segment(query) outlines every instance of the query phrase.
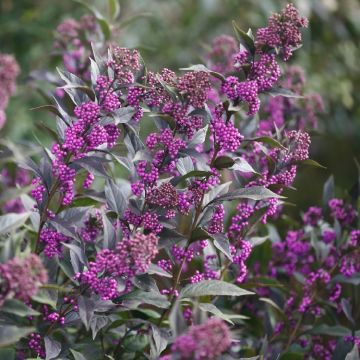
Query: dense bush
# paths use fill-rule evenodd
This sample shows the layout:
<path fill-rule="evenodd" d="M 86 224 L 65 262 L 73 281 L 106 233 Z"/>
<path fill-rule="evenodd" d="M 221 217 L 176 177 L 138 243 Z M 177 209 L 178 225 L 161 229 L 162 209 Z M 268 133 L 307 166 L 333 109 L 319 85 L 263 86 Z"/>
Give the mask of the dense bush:
<path fill-rule="evenodd" d="M 57 27 L 55 49 L 63 58 L 65 70 L 58 70 L 60 78 L 50 73 L 32 74 L 53 83 L 53 103 L 37 108 L 54 112 L 56 125 L 42 128 L 54 139 L 51 148 L 32 144 L 15 145 L 2 140 L 2 184 L 0 228 L 1 241 L 0 288 L 0 353 L 4 358 L 89 359 L 236 359 L 252 357 L 270 359 L 354 359 L 358 358 L 359 335 L 356 330 L 359 276 L 359 231 L 356 227 L 357 210 L 354 205 L 335 197 L 331 178 L 326 184 L 324 197 L 329 208 L 312 207 L 303 216 L 303 224 L 290 220 L 285 235 L 281 236 L 272 223 L 289 205 L 283 195 L 284 189 L 291 188 L 299 165 L 322 166 L 309 158 L 310 137 L 308 131 L 315 128 L 322 103 L 318 95 L 304 93 L 304 71 L 286 63 L 301 45 L 301 31 L 308 23 L 290 3 L 278 14 L 272 14 L 266 27 L 245 32 L 234 22 L 235 38 L 224 35 L 216 38 L 204 58 L 207 65 L 194 65 L 177 72 L 164 68 L 157 73 L 148 70 L 137 50 L 118 47 L 112 43 L 112 28 L 100 13 L 93 9 L 94 16 L 66 20 Z M 11 74 L 11 90 L 18 70 L 10 56 L 3 55 L 0 76 Z M 114 19 L 117 12 L 116 2 L 112 1 Z"/>

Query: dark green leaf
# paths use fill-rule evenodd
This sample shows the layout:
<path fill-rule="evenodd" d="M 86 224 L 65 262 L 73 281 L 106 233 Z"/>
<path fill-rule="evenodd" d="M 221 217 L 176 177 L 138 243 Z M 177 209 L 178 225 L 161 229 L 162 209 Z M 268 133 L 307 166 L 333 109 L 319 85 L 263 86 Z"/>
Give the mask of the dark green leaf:
<path fill-rule="evenodd" d="M 60 117 L 60 118 L 64 118 L 63 117 L 59 110 L 56 106 L 52 105 L 44 105 L 37 107 L 29 109 L 32 110 L 47 111 L 51 112 L 56 115 Z"/>
<path fill-rule="evenodd" d="M 0 347 L 4 347 L 18 342 L 21 338 L 25 337 L 36 330 L 34 327 L 22 327 L 22 328 L 12 325 L 0 325 Z"/>
<path fill-rule="evenodd" d="M 274 308 L 281 313 L 283 313 L 283 311 L 272 299 L 268 298 L 261 297 L 260 299 L 259 297 L 259 300 L 268 304 Z"/>
<path fill-rule="evenodd" d="M 205 127 L 198 130 L 191 139 L 187 146 L 189 148 L 193 148 L 196 146 L 205 142 L 207 132 L 208 128 L 208 125 L 205 126 Z"/>
<path fill-rule="evenodd" d="M 111 320 L 110 319 L 108 316 L 100 315 L 96 315 L 96 314 L 91 318 L 90 323 L 90 327 L 92 331 L 92 337 L 94 341 L 96 337 L 96 336 L 101 329 L 108 325 Z"/>
<path fill-rule="evenodd" d="M 156 326 L 152 324 L 151 327 L 152 328 L 151 339 L 152 341 L 150 342 L 151 346 L 151 357 L 155 359 L 159 358 L 160 354 L 161 355 L 162 351 L 166 349 L 168 343 L 168 339 L 170 338 L 169 332 L 164 329 L 159 328 Z"/>
<path fill-rule="evenodd" d="M 359 349 L 357 345 L 354 345 L 353 349 L 347 354 L 345 360 L 360 360 L 359 351 Z"/>
<path fill-rule="evenodd" d="M 119 216 L 123 216 L 122 215 L 125 210 L 127 205 L 127 201 L 121 189 L 114 181 L 110 180 L 108 180 L 105 187 L 105 193 L 107 204 L 110 210 L 116 212 Z"/>
<path fill-rule="evenodd" d="M 221 311 L 221 310 L 211 303 L 200 303 L 199 306 L 200 310 L 211 313 L 212 314 L 228 322 L 233 325 L 235 323 L 231 320 L 233 319 L 248 319 L 248 317 L 242 315 L 234 314 L 226 314 Z"/>
<path fill-rule="evenodd" d="M 217 197 L 209 203 L 220 203 L 224 201 L 230 201 L 236 199 L 242 199 L 263 200 L 271 198 L 284 198 L 281 196 L 264 187 L 260 186 L 254 186 L 252 187 L 239 189 Z"/>
<path fill-rule="evenodd" d="M 182 176 L 184 176 L 189 173 L 193 171 L 194 171 L 194 167 L 193 162 L 190 156 L 188 156 L 178 159 L 178 160 L 176 164 L 177 169 Z"/>
<path fill-rule="evenodd" d="M 78 0 L 74 0 L 77 2 L 83 5 L 89 10 L 92 12 L 100 26 L 104 36 L 105 40 L 109 40 L 111 35 L 111 32 L 110 27 L 108 23 L 105 19 L 103 15 L 93 6 L 89 4 L 84 1 Z"/>
<path fill-rule="evenodd" d="M 148 271 L 149 274 L 153 274 L 165 277 L 172 278 L 172 274 L 169 273 L 164 270 L 155 264 L 150 264 Z"/>
<path fill-rule="evenodd" d="M 194 170 L 181 177 L 181 180 L 184 180 L 193 177 L 206 177 L 211 175 L 212 173 L 208 171 L 198 170 Z"/>
<path fill-rule="evenodd" d="M 360 273 L 355 273 L 350 277 L 346 277 L 340 274 L 335 276 L 331 281 L 334 283 L 338 282 L 343 283 L 347 283 L 352 284 L 357 286 L 360 285 Z"/>
<path fill-rule="evenodd" d="M 28 316 L 36 316 L 40 314 L 40 313 L 29 307 L 19 300 L 15 299 L 9 299 L 8 301 L 7 299 L 1 308 L 1 311 L 23 317 Z"/>
<path fill-rule="evenodd" d="M 120 5 L 119 0 L 108 0 L 108 7 L 110 18 L 110 19 L 115 20 L 117 19 L 120 14 Z"/>
<path fill-rule="evenodd" d="M 326 169 L 326 167 L 324 167 L 324 166 L 320 164 L 316 161 L 312 159 L 307 159 L 300 162 L 301 165 L 307 165 L 317 167 L 324 169 Z"/>
<path fill-rule="evenodd" d="M 74 360 L 87 360 L 86 357 L 79 352 L 72 349 L 70 349 L 71 352 L 74 358 Z"/>
<path fill-rule="evenodd" d="M 183 288 L 181 292 L 180 297 L 184 298 L 185 297 L 214 296 L 238 296 L 253 295 L 254 293 L 243 289 L 233 284 L 218 280 L 205 280 L 198 283 L 190 284 Z"/>
<path fill-rule="evenodd" d="M 250 245 L 251 243 L 252 247 L 254 247 L 258 246 L 262 244 L 268 239 L 269 239 L 269 236 L 265 236 L 263 237 L 253 237 L 249 239 Z"/>
<path fill-rule="evenodd" d="M 155 280 L 148 274 L 140 274 L 135 276 L 133 280 L 133 284 L 138 288 L 144 291 L 149 292 L 151 291 L 155 293 L 159 293 L 159 289 L 158 288 Z"/>
<path fill-rule="evenodd" d="M 116 239 L 116 233 L 113 225 L 104 212 L 102 215 L 104 234 L 103 248 L 113 249 L 115 247 Z"/>
<path fill-rule="evenodd" d="M 0 348 L 0 359 L 9 360 L 15 360 L 15 358 L 16 352 L 14 348 Z"/>
<path fill-rule="evenodd" d="M 320 324 L 322 325 L 316 326 L 309 331 L 311 334 L 318 335 L 325 335 L 337 337 L 342 337 L 351 334 L 351 330 L 341 325 L 329 326 L 325 324 Z"/>
<path fill-rule="evenodd" d="M 328 205 L 329 200 L 330 200 L 335 197 L 335 186 L 334 177 L 332 174 L 327 180 L 324 185 L 323 190 L 323 205 L 326 206 Z"/>
<path fill-rule="evenodd" d="M 113 115 L 115 122 L 115 124 L 128 123 L 132 118 L 135 112 L 135 110 L 133 107 L 127 106 L 127 107 L 116 109 L 118 110 L 115 110 Z"/>
<path fill-rule="evenodd" d="M 238 157 L 234 159 L 234 164 L 231 168 L 231 170 L 233 170 L 248 173 L 253 173 L 259 175 L 260 175 L 259 173 L 255 171 L 251 165 L 243 158 L 239 157 Z"/>
<path fill-rule="evenodd" d="M 186 240 L 187 240 L 187 237 L 174 230 L 170 229 L 164 228 L 159 235 L 160 238 L 159 243 L 159 249 L 165 248 L 169 248 L 181 241 Z"/>
<path fill-rule="evenodd" d="M 30 215 L 29 211 L 21 214 L 14 213 L 10 213 L 0 216 L 0 234 L 3 234 L 16 229 L 23 225 L 26 221 Z"/>
<path fill-rule="evenodd" d="M 221 156 L 217 158 L 216 158 L 212 165 L 217 169 L 223 169 L 232 167 L 235 163 L 235 161 L 231 158 L 227 156 Z"/>
<path fill-rule="evenodd" d="M 303 353 L 289 352 L 285 352 L 287 353 L 283 353 L 280 357 L 279 360 L 302 360 L 304 359 L 304 355 Z"/>
<path fill-rule="evenodd" d="M 201 71 L 206 72 L 219 79 L 222 81 L 225 81 L 225 79 L 223 75 L 217 72 L 211 70 L 206 67 L 205 65 L 201 64 L 195 64 L 197 65 L 193 65 L 187 68 L 180 68 L 180 70 L 185 71 Z"/>
<path fill-rule="evenodd" d="M 230 243 L 228 237 L 223 234 L 219 234 L 212 235 L 213 240 L 214 238 L 214 246 L 219 250 L 231 261 L 232 261 L 232 257 L 230 249 Z"/>
<path fill-rule="evenodd" d="M 78 300 L 79 314 L 80 317 L 87 330 L 91 329 L 90 328 L 90 322 L 94 315 L 94 312 L 95 304 L 93 300 L 87 297 L 83 296 L 79 296 Z"/>
<path fill-rule="evenodd" d="M 58 299 L 57 292 L 53 290 L 43 289 L 39 289 L 36 295 L 33 296 L 32 299 L 37 302 L 43 304 L 49 305 L 53 308 L 56 309 L 57 299 Z"/>
<path fill-rule="evenodd" d="M 95 94 L 93 90 L 87 86 L 83 85 L 67 85 L 62 88 L 66 91 L 69 89 L 70 90 L 79 90 L 85 94 L 93 101 L 95 101 Z"/>
<path fill-rule="evenodd" d="M 46 360 L 49 360 L 57 358 L 61 351 L 61 343 L 48 336 L 45 336 L 44 340 L 45 344 L 46 358 Z"/>
<path fill-rule="evenodd" d="M 344 298 L 342 298 L 341 301 L 341 306 L 344 313 L 347 318 L 351 323 L 355 325 L 355 323 L 354 319 L 352 315 L 352 312 L 351 305 L 348 299 Z"/>
<path fill-rule="evenodd" d="M 295 93 L 288 89 L 280 87 L 273 87 L 272 89 L 267 92 L 273 97 L 280 96 L 291 98 L 303 98 L 303 96 Z"/>
<path fill-rule="evenodd" d="M 109 177 L 104 167 L 105 164 L 109 162 L 109 161 L 103 158 L 95 156 L 87 156 L 73 161 L 70 167 L 77 166 L 79 166 L 92 173 L 95 175 L 107 178 Z"/>
<path fill-rule="evenodd" d="M 162 295 L 159 293 L 149 292 L 145 292 L 140 290 L 136 290 L 126 294 L 122 295 L 114 300 L 115 303 L 123 303 L 127 304 L 127 303 L 131 302 L 135 308 L 139 305 L 144 304 L 152 305 L 161 308 L 168 308 L 170 304 L 166 296 Z"/>
<path fill-rule="evenodd" d="M 232 22 L 235 33 L 236 36 L 239 42 L 253 55 L 255 54 L 255 47 L 254 40 L 237 25 L 235 21 Z"/>
<path fill-rule="evenodd" d="M 191 234 L 191 238 L 189 239 L 193 242 L 199 240 L 204 240 L 212 238 L 212 237 L 205 229 L 201 228 L 195 228 Z"/>
<path fill-rule="evenodd" d="M 262 137 L 258 137 L 250 139 L 245 139 L 242 141 L 254 141 L 264 143 L 268 145 L 273 148 L 277 148 L 286 149 L 283 145 L 273 138 L 266 136 L 260 136 Z"/>

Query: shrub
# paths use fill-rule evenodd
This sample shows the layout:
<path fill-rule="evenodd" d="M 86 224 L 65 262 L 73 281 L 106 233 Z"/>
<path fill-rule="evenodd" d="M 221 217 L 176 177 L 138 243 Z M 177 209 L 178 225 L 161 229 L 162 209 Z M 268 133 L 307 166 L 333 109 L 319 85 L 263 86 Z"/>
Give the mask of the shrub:
<path fill-rule="evenodd" d="M 325 284 L 332 297 L 332 306 L 338 303 L 341 281 L 332 275 L 352 279 L 359 269 L 356 261 L 357 229 L 340 250 L 329 242 L 312 239 L 319 234 L 320 210 L 313 208 L 305 216 L 306 230 L 290 231 L 284 242 L 269 245 L 265 224 L 279 216 L 285 204 L 283 190 L 292 186 L 299 164 L 320 165 L 309 158 L 310 137 L 306 129 L 316 125 L 316 111 L 322 107 L 318 97 L 303 95 L 303 72 L 293 67 L 281 68 L 279 61 L 287 61 L 301 44 L 301 29 L 308 24 L 291 3 L 279 14 L 272 15 L 266 28 L 258 29 L 255 38 L 250 30 L 246 33 L 233 24 L 238 43 L 228 36 L 217 39 L 206 59 L 207 65 L 193 65 L 176 73 L 168 68 L 156 73 L 147 70 L 138 51 L 109 44 L 109 27 L 96 11 L 95 18 L 84 17 L 80 22 L 68 20 L 57 28 L 56 48 L 62 53 L 66 70 L 59 70 L 59 87 L 54 90 L 54 104 L 43 106 L 56 114 L 56 129 L 43 127 L 54 139 L 51 148 L 30 146 L 21 151 L 8 142 L 3 142 L 5 162 L 0 230 L 2 238 L 0 277 L 1 320 L 0 342 L 6 354 L 16 352 L 17 358 L 132 359 L 228 359 L 257 355 L 268 358 L 282 353 L 285 357 L 295 353 L 327 357 L 326 346 L 333 348 L 333 339 L 319 338 L 329 326 L 325 320 L 311 339 L 303 335 L 303 327 L 325 314 L 316 299 L 315 285 Z M 329 203 L 338 224 L 352 225 L 357 211 L 336 199 Z M 336 325 L 335 334 L 346 335 L 347 344 L 358 343 L 357 335 Z M 283 322 L 258 304 L 263 301 L 287 318 Z M 256 250 L 257 245 L 275 256 L 263 261 Z M 350 302 L 345 299 L 340 305 L 350 322 Z M 323 260 L 330 252 L 334 253 L 331 265 L 323 267 Z M 291 293 L 275 294 L 285 283 Z M 264 316 L 269 325 L 255 328 Z M 281 336 L 293 328 L 286 342 Z M 340 260 L 340 269 L 330 270 Z M 299 290 L 295 280 L 306 285 Z M 297 259 L 298 252 L 307 259 Z"/>

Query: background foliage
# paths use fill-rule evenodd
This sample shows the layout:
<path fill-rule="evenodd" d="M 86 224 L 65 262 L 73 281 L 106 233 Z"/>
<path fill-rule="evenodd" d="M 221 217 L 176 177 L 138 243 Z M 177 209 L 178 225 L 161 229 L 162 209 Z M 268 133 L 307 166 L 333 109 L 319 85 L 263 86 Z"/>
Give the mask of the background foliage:
<path fill-rule="evenodd" d="M 326 112 L 322 115 L 320 130 L 322 136 L 312 136 L 312 157 L 327 167 L 326 172 L 308 168 L 305 175 L 298 175 L 297 186 L 299 191 L 288 194 L 291 200 L 303 209 L 320 198 L 322 184 L 330 174 L 335 174 L 339 187 L 350 189 L 355 181 L 357 172 L 353 159 L 360 156 L 360 109 L 359 104 L 360 71 L 356 61 L 360 56 L 360 25 L 358 21 L 360 14 L 360 3 L 355 0 L 302 0 L 294 2 L 310 20 L 310 28 L 304 35 L 304 51 L 297 52 L 293 61 L 305 68 L 308 75 L 307 83 L 310 90 L 319 92 L 324 97 Z M 235 19 L 245 28 L 249 25 L 255 28 L 264 23 L 267 14 L 280 9 L 284 2 L 279 0 L 240 1 L 236 0 L 121 0 L 121 21 L 123 25 L 116 40 L 121 46 L 138 47 L 147 63 L 157 70 L 161 65 L 176 69 L 186 63 L 198 63 L 205 48 L 214 36 L 224 33 L 232 34 L 231 20 Z M 41 105 L 44 101 L 27 82 L 26 74 L 32 70 L 56 65 L 57 59 L 51 56 L 54 27 L 68 16 L 78 18 L 87 11 L 84 6 L 71 0 L 60 1 L 50 0 L 2 0 L 0 6 L 0 51 L 14 53 L 22 69 L 18 95 L 12 99 L 8 111 L 9 122 L 0 135 L 9 135 L 15 142 L 31 139 L 33 130 L 38 136 L 44 136 L 36 131 L 35 124 L 48 120 L 48 116 L 40 112 L 30 112 L 30 108 Z M 86 1 L 101 8 L 105 1 Z M 44 51 L 50 56 L 43 57 Z"/>

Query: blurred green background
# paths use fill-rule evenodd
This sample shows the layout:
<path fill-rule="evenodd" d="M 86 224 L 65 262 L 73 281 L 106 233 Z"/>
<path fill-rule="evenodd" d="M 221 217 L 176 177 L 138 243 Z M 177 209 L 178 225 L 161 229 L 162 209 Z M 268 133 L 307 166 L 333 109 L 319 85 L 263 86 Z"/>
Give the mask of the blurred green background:
<path fill-rule="evenodd" d="M 294 2 L 304 16 L 310 18 L 310 28 L 304 32 L 304 47 L 293 57 L 292 62 L 302 66 L 306 70 L 308 91 L 318 91 L 324 99 L 326 111 L 320 119 L 319 135 L 313 136 L 311 152 L 312 157 L 328 168 L 324 170 L 307 167 L 301 170 L 295 185 L 299 191 L 289 193 L 290 200 L 303 209 L 312 204 L 321 202 L 321 191 L 323 183 L 330 174 L 334 174 L 338 188 L 350 189 L 357 179 L 357 170 L 353 158 L 360 159 L 360 68 L 358 64 L 360 57 L 360 2 L 356 0 L 299 0 Z M 278 11 L 286 2 L 277 0 L 120 0 L 121 8 L 120 24 L 121 30 L 115 40 L 122 46 L 139 47 L 146 62 L 153 71 L 165 67 L 175 69 L 194 63 L 199 63 L 205 47 L 216 36 L 223 33 L 232 34 L 231 20 L 236 20 L 244 29 L 265 26 L 266 19 L 272 11 Z M 7 111 L 8 121 L 6 126 L 0 133 L 16 142 L 33 139 L 33 133 L 38 134 L 34 124 L 51 120 L 51 116 L 45 113 L 30 111 L 30 108 L 44 104 L 44 101 L 26 81 L 29 71 L 44 68 L 54 69 L 57 64 L 51 56 L 54 29 L 64 19 L 70 17 L 78 18 L 88 12 L 84 6 L 72 0 L 0 0 L 0 51 L 14 54 L 22 69 L 17 95 L 11 101 Z M 88 3 L 104 9 L 105 0 L 87 1 Z"/>

